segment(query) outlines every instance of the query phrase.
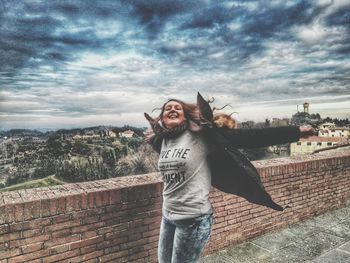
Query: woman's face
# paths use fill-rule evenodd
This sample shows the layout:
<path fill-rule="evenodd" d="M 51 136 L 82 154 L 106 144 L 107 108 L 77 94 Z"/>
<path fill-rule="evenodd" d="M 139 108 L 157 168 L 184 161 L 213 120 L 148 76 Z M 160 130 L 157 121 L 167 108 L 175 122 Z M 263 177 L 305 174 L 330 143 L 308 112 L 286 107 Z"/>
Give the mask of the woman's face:
<path fill-rule="evenodd" d="M 165 104 L 164 109 L 162 116 L 162 118 L 163 122 L 167 128 L 171 128 L 170 129 L 175 127 L 182 123 L 185 119 L 183 108 L 181 104 L 175 101 L 169 101 L 169 102 Z"/>

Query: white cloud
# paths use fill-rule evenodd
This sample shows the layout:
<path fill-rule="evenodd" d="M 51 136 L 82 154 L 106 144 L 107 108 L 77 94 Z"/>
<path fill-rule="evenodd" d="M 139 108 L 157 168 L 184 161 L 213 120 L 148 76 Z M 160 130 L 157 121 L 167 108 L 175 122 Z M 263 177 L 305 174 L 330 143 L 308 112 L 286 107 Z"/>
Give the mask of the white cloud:
<path fill-rule="evenodd" d="M 245 8 L 251 12 L 253 12 L 257 10 L 259 6 L 259 2 L 257 1 L 248 2 L 240 1 L 236 1 L 229 3 L 227 1 L 226 6 L 229 7 L 241 7 Z"/>
<path fill-rule="evenodd" d="M 328 35 L 327 28 L 324 27 L 318 23 L 314 24 L 300 27 L 297 31 L 297 36 L 303 41 L 309 44 L 317 44 L 324 41 L 327 37 Z"/>
<path fill-rule="evenodd" d="M 227 24 L 227 26 L 231 31 L 235 31 L 239 30 L 242 26 L 242 23 L 236 22 L 231 22 Z"/>
<path fill-rule="evenodd" d="M 329 15 L 334 13 L 341 9 L 347 8 L 350 7 L 350 1 L 348 0 L 332 0 L 330 5 L 328 7 L 326 11 L 325 15 Z M 320 2 L 324 2 L 326 1 L 322 1 Z"/>
<path fill-rule="evenodd" d="M 110 38 L 116 36 L 117 34 L 122 32 L 124 28 L 123 27 L 122 23 L 121 23 L 118 21 L 106 20 L 108 21 L 105 21 L 97 22 L 95 28 L 94 26 L 95 33 L 98 38 Z"/>

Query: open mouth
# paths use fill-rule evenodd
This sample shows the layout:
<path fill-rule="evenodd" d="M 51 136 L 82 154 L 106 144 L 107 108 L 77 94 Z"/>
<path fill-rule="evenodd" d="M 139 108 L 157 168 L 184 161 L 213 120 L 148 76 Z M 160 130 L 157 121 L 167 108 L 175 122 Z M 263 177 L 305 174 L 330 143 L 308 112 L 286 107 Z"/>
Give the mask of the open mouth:
<path fill-rule="evenodd" d="M 178 113 L 174 112 L 172 112 L 168 114 L 168 118 L 170 119 L 174 119 L 178 118 L 179 114 L 178 116 Z"/>

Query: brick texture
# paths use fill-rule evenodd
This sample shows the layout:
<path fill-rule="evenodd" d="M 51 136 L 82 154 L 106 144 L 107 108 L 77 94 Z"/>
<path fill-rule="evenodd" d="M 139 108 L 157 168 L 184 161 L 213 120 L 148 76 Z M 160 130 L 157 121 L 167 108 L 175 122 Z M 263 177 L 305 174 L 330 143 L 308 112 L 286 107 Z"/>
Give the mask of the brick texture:
<path fill-rule="evenodd" d="M 19 262 L 157 262 L 157 246 L 161 216 L 162 192 L 162 183 L 159 174 L 138 175 L 91 182 L 79 183 L 43 188 L 0 193 L 0 262 L 8 263 Z M 279 212 L 260 206 L 252 204 L 239 197 L 223 193 L 213 188 L 210 194 L 215 213 L 215 221 L 210 239 L 204 253 L 209 254 L 231 245 L 286 226 L 332 209 L 343 207 L 350 197 L 350 153 L 338 152 L 331 155 L 318 154 L 300 158 L 284 158 L 254 162 L 261 176 L 264 185 L 275 201 L 284 206 L 290 206 L 285 211 Z"/>

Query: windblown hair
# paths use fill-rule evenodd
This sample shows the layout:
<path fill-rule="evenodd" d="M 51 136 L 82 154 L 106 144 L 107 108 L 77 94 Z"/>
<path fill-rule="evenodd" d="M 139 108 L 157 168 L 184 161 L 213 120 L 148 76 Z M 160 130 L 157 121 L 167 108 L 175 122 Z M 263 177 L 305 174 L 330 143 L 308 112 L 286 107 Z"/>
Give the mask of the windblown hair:
<path fill-rule="evenodd" d="M 228 129 L 233 129 L 237 128 L 237 121 L 229 115 L 228 114 L 220 113 L 215 113 L 213 119 L 213 121 L 214 125 L 220 128 L 225 127 L 230 128 Z"/>
<path fill-rule="evenodd" d="M 144 113 L 145 117 L 149 122 L 151 126 L 153 132 L 147 135 L 143 142 L 151 144 L 154 149 L 159 153 L 160 152 L 161 142 L 163 137 L 171 137 L 176 136 L 183 131 L 187 129 L 192 132 L 197 133 L 201 132 L 204 126 L 210 122 L 215 126 L 219 128 L 228 128 L 232 129 L 237 127 L 236 121 L 229 115 L 222 113 L 215 113 L 212 120 L 205 120 L 201 115 L 197 104 L 191 103 L 186 103 L 180 100 L 176 99 L 170 99 L 164 103 L 161 108 L 155 108 L 152 112 L 157 109 L 161 111 L 159 115 L 155 118 L 153 118 L 146 113 Z M 170 102 L 170 101 L 174 101 L 178 103 L 182 106 L 184 113 L 185 121 L 174 128 L 168 129 L 163 122 L 163 113 L 164 113 L 166 104 Z M 213 111 L 218 109 L 214 107 Z"/>
<path fill-rule="evenodd" d="M 145 117 L 149 122 L 153 131 L 151 134 L 147 135 L 144 141 L 146 143 L 150 143 L 155 150 L 159 152 L 160 148 L 160 143 L 158 135 L 165 136 L 173 136 L 186 129 L 196 133 L 201 132 L 202 128 L 199 110 L 196 104 L 186 103 L 180 100 L 176 99 L 171 99 L 165 102 L 161 108 L 155 108 L 162 110 L 158 117 L 154 118 L 150 117 L 146 112 Z M 178 103 L 182 106 L 184 113 L 185 121 L 181 124 L 174 128 L 170 129 L 166 128 L 164 124 L 162 119 L 166 104 L 171 101 L 174 101 Z"/>
<path fill-rule="evenodd" d="M 152 128 L 156 134 L 158 130 L 159 131 L 167 129 L 166 128 L 164 124 L 162 119 L 166 104 L 170 102 L 170 101 L 174 101 L 178 103 L 182 106 L 184 113 L 185 118 L 187 123 L 188 123 L 188 129 L 193 132 L 198 132 L 202 129 L 200 121 L 200 116 L 198 108 L 196 104 L 192 103 L 186 103 L 180 100 L 176 99 L 169 99 L 169 100 L 165 102 L 161 108 L 161 112 L 158 117 L 154 118 L 154 126 L 156 127 L 152 127 Z"/>
<path fill-rule="evenodd" d="M 201 131 L 203 127 L 203 120 L 201 117 L 197 104 L 191 103 L 186 103 L 180 100 L 176 99 L 169 99 L 159 108 L 155 108 L 152 112 L 157 109 L 161 111 L 159 115 L 155 118 L 150 117 L 146 112 L 145 116 L 149 122 L 153 131 L 154 132 L 145 137 L 145 142 L 151 142 L 155 135 L 175 134 L 181 130 L 186 129 L 190 130 L 192 132 L 197 133 Z M 185 121 L 177 127 L 170 129 L 166 128 L 165 124 L 163 122 L 163 114 L 167 103 L 172 101 L 179 103 L 182 107 L 184 112 Z M 213 125 L 219 128 L 223 128 L 224 127 L 232 129 L 237 127 L 237 123 L 235 119 L 231 117 L 232 114 L 229 115 L 224 113 L 215 113 L 213 117 Z M 217 109 L 214 107 L 213 111 L 223 109 Z"/>

